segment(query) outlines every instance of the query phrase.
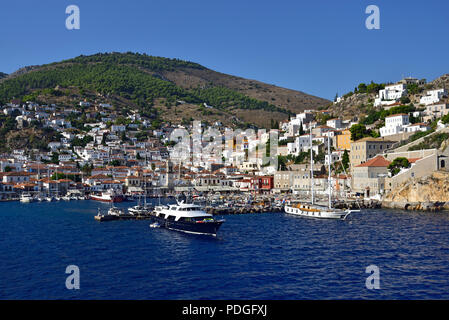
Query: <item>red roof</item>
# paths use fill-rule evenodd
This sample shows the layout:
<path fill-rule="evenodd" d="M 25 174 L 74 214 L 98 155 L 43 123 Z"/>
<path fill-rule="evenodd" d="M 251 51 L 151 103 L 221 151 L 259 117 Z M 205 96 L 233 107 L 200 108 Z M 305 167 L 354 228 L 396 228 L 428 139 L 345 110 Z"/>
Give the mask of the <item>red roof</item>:
<path fill-rule="evenodd" d="M 374 158 L 367 161 L 361 164 L 356 166 L 357 167 L 388 167 L 388 165 L 392 162 L 390 162 L 384 158 L 385 157 L 379 155 Z"/>
<path fill-rule="evenodd" d="M 414 163 L 422 158 L 410 158 L 408 159 L 409 163 Z"/>
<path fill-rule="evenodd" d="M 387 118 L 399 116 L 408 116 L 408 114 L 402 113 L 398 113 L 400 114 L 395 114 L 385 117 Z"/>

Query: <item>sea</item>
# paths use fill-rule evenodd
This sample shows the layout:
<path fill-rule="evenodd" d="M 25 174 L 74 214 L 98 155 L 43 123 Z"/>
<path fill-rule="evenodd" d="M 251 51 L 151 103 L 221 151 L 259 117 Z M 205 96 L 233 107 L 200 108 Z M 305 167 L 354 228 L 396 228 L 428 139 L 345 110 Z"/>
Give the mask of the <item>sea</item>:
<path fill-rule="evenodd" d="M 351 214 L 346 221 L 319 220 L 297 217 L 281 213 L 227 215 L 217 237 L 187 234 L 160 228 L 150 228 L 148 220 L 98 222 L 93 219 L 99 207 L 105 213 L 110 205 L 88 200 L 33 203 L 0 202 L 0 299 L 150 299 L 154 300 L 201 299 L 255 299 L 272 300 L 349 299 L 449 299 L 449 212 L 412 212 L 393 210 L 365 210 Z M 79 289 L 66 287 L 66 281 L 74 274 L 67 270 L 67 266 L 76 266 L 79 276 Z M 136 205 L 132 201 L 116 205 L 122 207 Z"/>

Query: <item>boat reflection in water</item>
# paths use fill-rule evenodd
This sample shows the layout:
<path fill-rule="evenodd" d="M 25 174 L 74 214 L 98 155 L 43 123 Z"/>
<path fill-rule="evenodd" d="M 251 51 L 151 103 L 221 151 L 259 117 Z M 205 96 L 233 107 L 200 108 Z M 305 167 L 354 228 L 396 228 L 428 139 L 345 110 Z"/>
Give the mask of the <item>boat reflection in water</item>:
<path fill-rule="evenodd" d="M 151 214 L 152 221 L 159 223 L 160 226 L 169 229 L 188 233 L 210 235 L 216 236 L 218 230 L 225 220 L 223 219 L 219 220 L 214 218 L 212 214 L 206 213 L 200 206 L 193 204 L 187 204 L 182 201 L 176 204 L 165 206 L 156 206 L 155 210 Z"/>

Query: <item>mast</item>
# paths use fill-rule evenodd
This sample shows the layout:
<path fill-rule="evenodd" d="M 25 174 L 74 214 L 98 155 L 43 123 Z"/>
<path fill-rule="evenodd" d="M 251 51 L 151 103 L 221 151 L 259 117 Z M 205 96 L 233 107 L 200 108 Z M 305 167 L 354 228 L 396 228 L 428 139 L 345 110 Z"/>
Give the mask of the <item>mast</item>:
<path fill-rule="evenodd" d="M 310 153 L 311 165 L 310 169 L 311 193 L 311 203 L 314 204 L 314 189 L 313 170 L 313 159 L 312 140 L 312 127 L 310 122 L 310 132 L 309 136 L 310 148 Z"/>
<path fill-rule="evenodd" d="M 147 208 L 147 188 L 145 172 L 143 172 L 144 186 L 144 208 Z M 147 156 L 146 147 L 145 148 L 145 168 L 149 167 L 148 166 L 147 160 Z"/>
<path fill-rule="evenodd" d="M 330 134 L 328 130 L 328 178 L 329 204 L 329 208 L 332 208 L 332 202 L 331 198 L 332 194 L 331 187 L 331 161 L 330 144 Z"/>

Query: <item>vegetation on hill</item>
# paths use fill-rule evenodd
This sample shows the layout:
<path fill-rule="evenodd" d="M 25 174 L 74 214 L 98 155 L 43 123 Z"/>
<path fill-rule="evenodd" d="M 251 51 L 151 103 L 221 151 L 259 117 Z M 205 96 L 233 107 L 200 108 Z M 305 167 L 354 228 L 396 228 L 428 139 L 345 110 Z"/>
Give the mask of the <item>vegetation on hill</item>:
<path fill-rule="evenodd" d="M 379 120 L 384 121 L 386 117 L 391 115 L 403 113 L 408 114 L 415 111 L 417 109 L 413 105 L 404 105 L 393 107 L 387 110 L 386 109 L 378 110 L 374 108 L 370 108 L 366 116 L 360 120 L 360 124 L 369 125 L 374 123 Z M 417 118 L 409 117 L 410 123 L 416 123 L 420 120 Z"/>
<path fill-rule="evenodd" d="M 393 176 L 399 173 L 402 168 L 409 168 L 410 166 L 410 164 L 407 158 L 403 157 L 397 157 L 389 164 L 388 168 L 392 176 Z"/>
<path fill-rule="evenodd" d="M 4 77 L 8 76 L 8 74 L 1 72 L 0 73 L 0 79 L 4 78 Z"/>
<path fill-rule="evenodd" d="M 23 128 L 18 128 L 15 120 L 15 116 L 7 116 L 0 113 L 0 152 L 10 151 L 13 149 L 35 149 L 49 151 L 48 147 L 48 143 L 52 141 L 58 141 L 61 137 L 60 133 L 50 128 L 42 128 L 39 123 L 35 122 L 29 124 L 25 120 L 23 123 Z"/>
<path fill-rule="evenodd" d="M 83 96 L 88 93 L 95 97 L 99 95 L 105 97 L 116 96 L 131 102 L 154 118 L 160 116 L 155 108 L 156 103 L 161 103 L 165 107 L 178 106 L 180 100 L 187 104 L 198 105 L 205 103 L 215 108 L 226 112 L 237 109 L 242 110 L 261 110 L 274 114 L 279 120 L 279 114 L 284 114 L 284 119 L 293 114 L 290 110 L 273 104 L 268 101 L 260 100 L 246 95 L 237 89 L 233 89 L 220 85 L 215 85 L 211 82 L 206 85 L 199 85 L 189 88 L 180 86 L 164 77 L 162 72 L 170 72 L 180 70 L 202 71 L 207 69 L 201 65 L 191 62 L 133 53 L 107 53 L 88 56 L 82 56 L 38 67 L 30 68 L 6 79 L 0 83 L 0 104 L 4 104 L 12 99 L 21 99 L 25 101 L 36 101 L 40 95 L 61 96 L 73 94 L 68 90 L 58 90 L 54 88 L 78 88 L 79 96 Z M 211 110 L 203 110 L 202 115 L 214 115 Z"/>
<path fill-rule="evenodd" d="M 418 144 L 411 146 L 408 150 L 408 151 L 412 151 L 425 149 L 429 149 L 436 148 L 436 149 L 440 148 L 444 141 L 448 140 L 449 138 L 449 133 L 438 133 L 428 136 L 426 136 L 422 142 Z"/>
<path fill-rule="evenodd" d="M 353 124 L 350 129 L 351 135 L 351 139 L 352 141 L 356 141 L 361 139 L 365 137 L 379 137 L 379 136 L 378 132 L 373 130 L 367 129 L 365 125 L 361 124 Z"/>

